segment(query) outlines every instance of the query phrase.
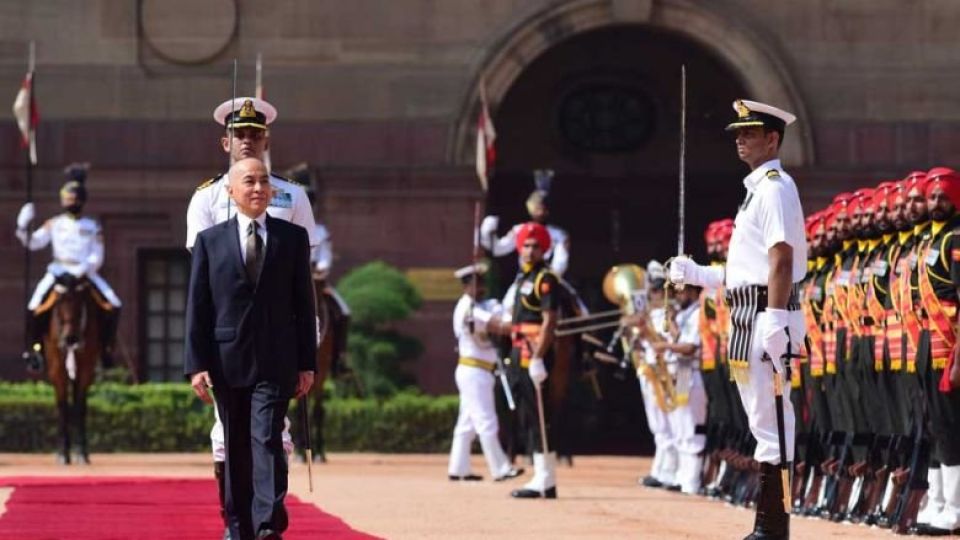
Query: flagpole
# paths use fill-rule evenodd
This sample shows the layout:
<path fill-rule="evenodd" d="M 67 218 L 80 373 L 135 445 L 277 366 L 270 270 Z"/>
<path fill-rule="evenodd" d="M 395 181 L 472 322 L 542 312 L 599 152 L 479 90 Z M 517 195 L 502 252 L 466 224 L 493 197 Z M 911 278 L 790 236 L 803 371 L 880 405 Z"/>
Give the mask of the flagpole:
<path fill-rule="evenodd" d="M 30 88 L 28 95 L 28 113 L 29 117 L 28 144 L 24 145 L 25 149 L 26 173 L 26 202 L 31 204 L 33 195 L 32 185 L 33 175 L 33 159 L 35 132 L 36 126 L 32 125 L 34 120 L 35 64 L 35 41 L 31 40 L 29 45 L 28 64 L 28 75 Z M 26 232 L 26 239 L 24 249 L 24 281 L 23 285 L 24 295 L 24 307 L 29 304 L 30 296 L 31 252 L 30 248 L 31 236 L 31 230 L 28 224 Z M 25 314 L 24 327 L 24 350 L 27 351 L 32 345 L 30 331 L 30 319 L 32 315 L 28 309 Z"/>
<path fill-rule="evenodd" d="M 258 52 L 256 60 L 255 96 L 257 99 L 265 99 L 262 73 L 263 65 L 262 53 Z M 268 172 L 272 171 L 272 161 L 269 146 L 264 153 L 263 160 Z"/>

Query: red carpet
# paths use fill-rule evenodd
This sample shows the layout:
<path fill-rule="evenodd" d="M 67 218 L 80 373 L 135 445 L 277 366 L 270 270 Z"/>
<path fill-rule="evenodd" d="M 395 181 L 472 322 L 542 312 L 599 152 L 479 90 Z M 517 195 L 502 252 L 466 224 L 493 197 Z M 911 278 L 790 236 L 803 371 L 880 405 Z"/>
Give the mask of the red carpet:
<path fill-rule="evenodd" d="M 56 540 L 65 539 L 87 540 L 180 539 L 219 540 L 224 529 L 220 520 L 216 485 L 213 480 L 128 477 L 13 477 L 0 479 L 0 486 L 16 488 L 6 503 L 6 511 L 0 518 L 0 539 Z M 286 503 L 290 518 L 290 528 L 284 535 L 285 540 L 327 539 L 350 540 L 376 538 L 352 529 L 340 519 L 288 495 Z"/>

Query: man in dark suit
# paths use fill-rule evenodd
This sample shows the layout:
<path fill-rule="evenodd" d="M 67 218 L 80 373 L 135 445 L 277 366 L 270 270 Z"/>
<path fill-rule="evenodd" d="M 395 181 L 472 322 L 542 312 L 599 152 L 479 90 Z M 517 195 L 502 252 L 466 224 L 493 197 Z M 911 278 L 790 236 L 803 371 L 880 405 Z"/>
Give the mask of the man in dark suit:
<path fill-rule="evenodd" d="M 225 427 L 226 451 L 226 504 L 231 538 L 244 540 L 252 538 L 278 539 L 288 524 L 283 502 L 287 489 L 287 466 L 281 435 L 290 398 L 304 396 L 313 383 L 316 347 L 315 310 L 310 272 L 308 232 L 301 227 L 265 214 L 272 194 L 268 171 L 260 160 L 251 158 L 236 162 L 229 171 L 228 193 L 239 211 L 236 217 L 199 233 L 194 247 L 188 301 L 185 370 L 197 395 L 206 402 L 212 401 L 208 388 L 215 388 L 217 408 Z"/>

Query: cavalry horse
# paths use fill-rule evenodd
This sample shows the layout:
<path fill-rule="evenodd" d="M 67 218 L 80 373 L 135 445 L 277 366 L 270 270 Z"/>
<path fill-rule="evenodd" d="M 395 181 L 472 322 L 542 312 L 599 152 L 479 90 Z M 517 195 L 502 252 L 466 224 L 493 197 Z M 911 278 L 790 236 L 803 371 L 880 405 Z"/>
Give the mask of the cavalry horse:
<path fill-rule="evenodd" d="M 106 303 L 88 280 L 65 273 L 57 278 L 52 292 L 38 309 L 38 313 L 49 311 L 49 326 L 43 341 L 47 378 L 54 388 L 58 415 L 60 445 L 57 455 L 57 462 L 63 464 L 75 463 L 89 464 L 86 430 L 87 396 L 88 390 L 94 380 L 95 368 L 101 353 L 100 311 Z M 75 438 L 71 447 L 71 427 L 75 430 Z"/>

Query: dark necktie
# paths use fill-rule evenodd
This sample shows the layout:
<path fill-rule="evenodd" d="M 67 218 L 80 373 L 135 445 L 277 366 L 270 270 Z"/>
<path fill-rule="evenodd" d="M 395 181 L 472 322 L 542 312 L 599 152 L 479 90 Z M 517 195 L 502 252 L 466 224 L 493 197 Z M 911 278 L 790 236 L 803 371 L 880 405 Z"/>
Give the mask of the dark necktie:
<path fill-rule="evenodd" d="M 249 225 L 247 231 L 246 244 L 245 267 L 248 280 L 252 283 L 256 283 L 262 259 L 263 241 L 258 233 L 259 223 L 254 220 Z"/>

